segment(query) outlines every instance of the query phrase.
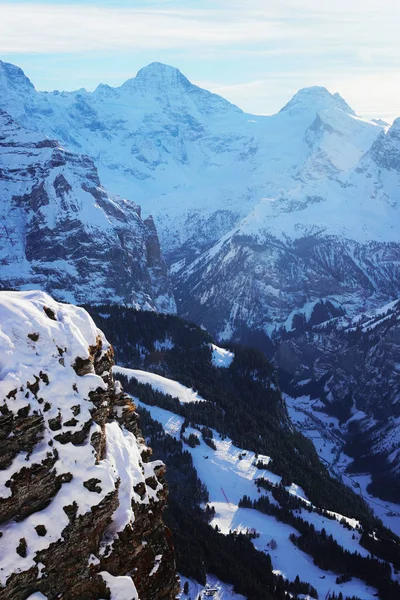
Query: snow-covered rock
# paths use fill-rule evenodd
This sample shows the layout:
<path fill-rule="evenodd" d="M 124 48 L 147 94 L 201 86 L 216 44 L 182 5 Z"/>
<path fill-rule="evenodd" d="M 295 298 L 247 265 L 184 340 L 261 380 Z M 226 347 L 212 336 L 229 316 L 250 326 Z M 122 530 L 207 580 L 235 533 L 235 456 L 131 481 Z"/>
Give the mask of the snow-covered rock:
<path fill-rule="evenodd" d="M 141 220 L 139 207 L 133 202 L 111 195 L 101 186 L 95 165 L 89 157 L 70 153 L 55 141 L 19 126 L 5 111 L 0 111 L 0 278 L 2 287 L 18 289 L 37 288 L 53 293 L 58 299 L 79 303 L 118 302 L 165 312 L 175 312 L 175 305 L 165 263 L 161 254 L 156 230 L 152 219 Z"/>
<path fill-rule="evenodd" d="M 164 530 L 162 512 L 165 505 L 164 465 L 159 461 L 148 462 L 149 450 L 143 441 L 132 402 L 112 376 L 113 350 L 84 309 L 58 303 L 42 291 L 0 293 L 0 596 L 6 600 L 21 600 L 31 594 L 36 598 L 106 598 L 110 587 L 113 599 L 126 600 L 137 598 L 135 584 L 141 597 L 173 599 L 177 590 L 173 551 Z M 157 573 L 150 578 L 150 566 L 158 555 L 164 556 Z"/>

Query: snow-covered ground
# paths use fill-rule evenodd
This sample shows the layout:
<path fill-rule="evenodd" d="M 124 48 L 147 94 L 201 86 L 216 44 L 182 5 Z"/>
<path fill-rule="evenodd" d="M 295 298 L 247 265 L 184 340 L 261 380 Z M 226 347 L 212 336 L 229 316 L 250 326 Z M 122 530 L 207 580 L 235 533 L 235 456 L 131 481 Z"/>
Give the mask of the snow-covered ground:
<path fill-rule="evenodd" d="M 120 373 L 129 377 L 133 377 L 138 380 L 139 383 L 148 384 L 155 390 L 179 399 L 180 403 L 201 402 L 206 401 L 196 391 L 168 378 L 152 373 L 146 371 L 123 368 L 118 366 L 113 368 L 113 372 L 117 375 Z"/>
<path fill-rule="evenodd" d="M 299 534 L 296 529 L 254 509 L 242 508 L 238 506 L 240 499 L 245 495 L 255 499 L 266 493 L 273 502 L 271 494 L 256 487 L 255 479 L 263 477 L 273 483 L 280 483 L 281 478 L 267 469 L 259 469 L 255 467 L 256 455 L 248 450 L 236 447 L 229 438 L 222 439 L 218 432 L 213 429 L 213 436 L 216 447 L 215 451 L 205 444 L 196 428 L 188 427 L 185 433 L 198 435 L 200 444 L 194 448 L 184 447 L 191 453 L 194 466 L 200 479 L 207 487 L 209 494 L 209 504 L 215 508 L 215 515 L 210 525 L 218 525 L 222 532 L 255 530 L 260 535 L 252 541 L 256 548 L 271 555 L 274 571 L 291 580 L 295 579 L 297 575 L 314 586 L 322 599 L 330 592 L 343 593 L 343 595 L 356 596 L 362 600 L 373 600 L 377 591 L 356 579 L 344 584 L 336 584 L 336 574 L 322 570 L 315 566 L 311 557 L 297 548 L 289 539 L 290 533 Z M 340 523 L 341 514 L 334 521 L 320 515 L 302 510 L 302 518 L 315 525 L 316 531 L 324 528 L 330 534 L 346 549 L 353 552 L 357 551 L 365 555 L 369 554 L 358 545 L 359 534 L 356 529 L 349 530 Z M 152 418 L 161 423 L 166 433 L 178 438 L 184 419 L 168 411 L 155 406 L 149 406 L 134 398 L 136 404 L 150 411 Z M 287 490 L 308 501 L 304 491 L 293 483 Z M 271 458 L 258 456 L 267 465 Z M 272 545 L 274 549 L 270 547 L 272 539 L 277 543 Z M 355 527 L 356 522 L 347 521 Z"/>

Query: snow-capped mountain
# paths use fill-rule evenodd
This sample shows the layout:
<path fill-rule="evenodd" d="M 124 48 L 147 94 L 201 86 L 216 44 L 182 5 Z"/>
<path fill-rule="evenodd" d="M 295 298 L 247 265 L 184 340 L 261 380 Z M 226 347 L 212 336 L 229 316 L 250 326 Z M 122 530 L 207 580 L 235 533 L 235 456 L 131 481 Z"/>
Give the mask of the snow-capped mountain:
<path fill-rule="evenodd" d="M 177 284 L 177 299 L 181 313 L 204 324 L 222 337 L 230 337 L 243 328 L 260 328 L 270 333 L 289 321 L 297 310 L 306 312 L 317 302 L 328 299 L 351 314 L 365 307 L 382 304 L 399 295 L 397 205 L 399 178 L 396 168 L 397 122 L 388 130 L 384 123 L 362 121 L 341 97 L 317 86 L 300 90 L 277 115 L 268 116 L 248 115 L 227 101 L 190 83 L 176 68 L 154 62 L 118 88 L 101 85 L 93 92 L 37 92 L 23 72 L 15 66 L 0 62 L 0 105 L 21 124 L 60 140 L 68 148 L 91 155 L 107 188 L 133 199 L 154 216 L 163 251 L 168 255 Z"/>
<path fill-rule="evenodd" d="M 328 301 L 339 310 L 354 315 L 366 309 L 381 305 L 400 295 L 400 207 L 399 132 L 400 120 L 396 120 L 388 132 L 381 132 L 371 147 L 349 172 L 315 181 L 302 181 L 290 190 L 276 197 L 263 198 L 233 230 L 187 266 L 182 263 L 175 266 L 177 277 L 177 298 L 181 313 L 203 324 L 221 337 L 229 338 L 244 327 L 263 330 L 270 334 L 282 327 L 290 330 L 297 315 L 310 316 L 316 305 Z"/>
<path fill-rule="evenodd" d="M 150 451 L 144 443 L 133 404 L 112 375 L 113 349 L 84 309 L 58 303 L 42 291 L 0 292 L 0 573 L 0 597 L 5 600 L 42 599 L 62 597 L 68 600 L 109 598 L 167 600 L 175 598 L 178 585 L 170 536 L 161 520 L 168 496 L 164 480 L 165 466 L 161 461 L 149 461 Z"/>
<path fill-rule="evenodd" d="M 175 305 L 165 263 L 161 253 L 153 220 L 149 218 L 143 221 L 140 216 L 140 208 L 134 203 L 117 196 L 110 196 L 101 185 L 95 165 L 89 157 L 72 153 L 42 134 L 30 131 L 19 125 L 5 111 L 0 111 L 0 280 L 3 288 L 25 289 L 35 287 L 47 290 L 60 299 L 75 302 L 119 302 L 167 312 L 175 311 Z"/>
<path fill-rule="evenodd" d="M 96 243 L 93 259 L 83 273 L 100 268 L 100 276 L 71 287 L 74 272 L 62 276 L 48 266 L 37 274 L 37 261 L 26 257 L 21 242 L 9 244 L 8 240 L 24 239 L 21 228 L 38 236 L 37 220 L 50 218 L 50 208 L 42 205 L 42 188 L 61 207 L 66 190 L 57 178 L 59 198 L 52 193 L 60 167 L 51 162 L 51 170 L 36 167 L 39 155 L 63 154 L 66 169 L 74 170 L 73 182 L 79 179 L 79 193 L 90 199 L 93 188 L 99 189 L 99 180 L 93 181 L 95 164 L 107 188 L 142 205 L 144 212 L 153 214 L 163 250 L 168 256 L 176 286 L 176 297 L 180 313 L 205 326 L 221 339 L 259 334 L 279 337 L 284 330 L 292 335 L 306 323 L 314 325 L 345 314 L 350 318 L 400 297 L 400 238 L 399 229 L 400 167 L 400 119 L 390 126 L 378 120 L 368 122 L 358 117 L 342 97 L 318 86 L 299 91 L 278 114 L 270 116 L 249 115 L 227 101 L 190 83 L 176 68 L 154 62 L 118 88 L 101 85 L 93 92 L 38 92 L 18 67 L 0 62 L 0 107 L 11 115 L 40 148 L 25 150 L 17 159 L 27 161 L 16 181 L 8 173 L 16 157 L 12 146 L 2 150 L 7 171 L 2 170 L 1 185 L 7 187 L 7 255 L 20 266 L 18 277 L 4 256 L 1 268 L 9 285 L 43 284 L 45 275 L 61 298 L 94 301 L 127 301 L 167 311 L 175 308 L 152 221 L 141 221 L 134 204 L 97 192 L 92 204 L 90 226 L 103 240 L 111 222 L 113 250 L 103 255 L 104 247 Z M 133 272 L 126 255 L 142 256 L 141 270 Z M 142 282 L 138 295 L 131 295 L 130 279 Z M 20 200 L 33 191 L 31 210 Z M 99 229 L 97 219 L 103 215 L 108 225 Z M 54 259 L 63 260 L 54 241 Z M 129 278 L 116 275 L 121 268 L 129 271 Z M 60 235 L 72 239 L 63 224 Z M 50 139 L 58 139 L 65 149 L 51 143 Z M 108 278 L 110 289 L 98 284 Z M 147 244 L 149 228 L 154 244 Z M 37 244 L 34 251 L 40 254 L 43 244 Z M 91 156 L 78 159 L 76 152 Z M 70 186 L 74 183 L 63 173 Z"/>
<path fill-rule="evenodd" d="M 383 129 L 381 125 L 360 120 L 340 96 L 318 87 L 302 90 L 276 115 L 270 117 L 249 115 L 220 97 L 191 84 L 177 69 L 156 62 L 142 69 L 136 76 L 117 88 L 101 85 L 92 93 L 82 89 L 75 92 L 38 93 L 20 69 L 6 63 L 0 63 L 0 107 L 9 112 L 19 123 L 58 139 L 70 149 L 88 154 L 95 160 L 101 179 L 108 188 L 125 197 L 136 199 L 146 213 L 153 214 L 159 232 L 163 250 L 176 256 L 186 256 L 216 241 L 230 230 L 264 197 L 276 197 L 301 182 L 337 175 L 355 165 Z"/>

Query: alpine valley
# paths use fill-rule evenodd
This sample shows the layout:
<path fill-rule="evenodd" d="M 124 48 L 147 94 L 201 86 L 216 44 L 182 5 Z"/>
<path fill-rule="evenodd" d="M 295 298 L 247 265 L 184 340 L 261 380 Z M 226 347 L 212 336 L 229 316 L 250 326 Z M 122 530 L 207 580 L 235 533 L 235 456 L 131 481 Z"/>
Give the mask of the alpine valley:
<path fill-rule="evenodd" d="M 319 87 L 301 89 L 276 115 L 250 115 L 221 97 L 193 85 L 177 68 L 152 62 L 118 88 L 101 84 L 94 90 L 39 92 L 19 67 L 0 61 L 0 290 L 0 517 L 0 600 L 74 600 L 154 600 L 213 596 L 217 600 L 323 599 L 394 600 L 400 596 L 400 124 L 363 120 L 340 95 Z"/>

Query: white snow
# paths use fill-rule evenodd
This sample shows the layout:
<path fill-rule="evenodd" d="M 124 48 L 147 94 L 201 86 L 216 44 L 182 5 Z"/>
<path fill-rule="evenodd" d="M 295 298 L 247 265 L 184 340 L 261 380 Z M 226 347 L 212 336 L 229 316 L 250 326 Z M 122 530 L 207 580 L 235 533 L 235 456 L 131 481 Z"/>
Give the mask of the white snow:
<path fill-rule="evenodd" d="M 115 476 L 121 478 L 118 497 L 119 497 L 119 505 L 114 513 L 113 520 L 108 529 L 108 535 L 115 535 L 129 524 L 134 522 L 134 512 L 131 504 L 141 502 L 139 495 L 135 493 L 133 488 L 145 479 L 143 471 L 146 467 L 151 471 L 158 462 L 143 464 L 140 455 L 140 447 L 135 437 L 128 431 L 115 422 L 106 424 L 106 460 Z M 155 491 L 148 487 L 148 494 L 143 503 L 148 503 L 150 497 L 157 501 L 157 492 L 161 487 L 160 483 L 158 487 Z M 150 476 L 150 472 L 145 475 Z"/>
<path fill-rule="evenodd" d="M 140 370 L 124 368 L 125 367 L 115 366 L 112 371 L 117 375 L 120 373 L 129 377 L 133 377 L 138 380 L 139 383 L 151 385 L 153 389 L 178 399 L 180 403 L 202 402 L 207 401 L 199 395 L 196 391 L 168 378 L 149 372 Z"/>
<path fill-rule="evenodd" d="M 162 557 L 162 555 L 156 555 L 154 561 L 154 565 L 149 575 L 149 576 L 153 576 L 158 570 L 161 563 Z"/>
<path fill-rule="evenodd" d="M 222 368 L 228 368 L 233 361 L 234 357 L 234 353 L 224 348 L 219 347 L 213 344 L 210 344 L 212 351 L 212 362 L 214 366 Z"/>
<path fill-rule="evenodd" d="M 106 571 L 102 571 L 98 574 L 100 574 L 107 585 L 111 592 L 111 600 L 140 600 L 135 586 L 131 578 L 127 576 L 113 576 Z"/>

